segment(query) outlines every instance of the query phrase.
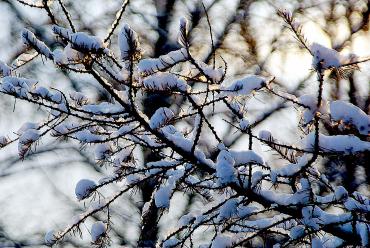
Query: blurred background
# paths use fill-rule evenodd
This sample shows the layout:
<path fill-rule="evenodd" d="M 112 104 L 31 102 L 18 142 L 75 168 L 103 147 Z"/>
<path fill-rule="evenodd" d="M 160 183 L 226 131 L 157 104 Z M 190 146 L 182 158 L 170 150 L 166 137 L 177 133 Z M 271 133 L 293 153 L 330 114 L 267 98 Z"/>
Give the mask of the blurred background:
<path fill-rule="evenodd" d="M 276 13 L 278 9 L 290 11 L 301 25 L 308 43 L 316 42 L 339 51 L 344 60 L 348 61 L 354 55 L 363 60 L 370 56 L 370 40 L 369 29 L 370 1 L 360 0 L 220 0 L 135 0 L 130 2 L 124 13 L 121 21 L 129 24 L 139 35 L 145 57 L 157 57 L 179 48 L 177 37 L 180 17 L 186 17 L 191 23 L 190 32 L 192 43 L 191 51 L 196 58 L 207 63 L 213 63 L 213 54 L 206 11 L 212 28 L 216 66 L 224 66 L 223 59 L 227 62 L 227 81 L 235 80 L 247 74 L 258 74 L 268 78 L 275 77 L 277 86 L 283 91 L 299 96 L 315 92 L 317 87 L 316 76 L 312 70 L 310 54 L 300 46 L 282 20 Z M 39 143 L 37 149 L 24 160 L 19 160 L 16 143 L 0 150 L 0 247 L 42 247 L 44 233 L 49 229 L 61 230 L 77 214 L 89 206 L 75 199 L 74 186 L 82 177 L 98 180 L 108 173 L 105 167 L 96 164 L 92 148 L 82 147 L 77 142 L 49 139 L 45 138 Z M 51 23 L 44 9 L 33 8 L 14 0 L 0 0 L 0 60 L 10 65 L 16 65 L 31 57 L 32 53 L 20 56 L 25 51 L 20 36 L 22 28 L 27 27 L 53 49 L 58 46 L 51 31 Z M 256 95 L 247 102 L 248 117 L 257 123 L 256 130 L 267 129 L 279 140 L 289 143 L 298 142 L 300 137 L 298 110 L 276 97 L 262 93 Z M 70 92 L 74 91 L 83 92 L 92 99 L 103 100 L 107 98 L 106 93 L 92 78 L 72 72 L 57 70 L 51 62 L 39 57 L 19 69 L 17 73 L 25 77 L 38 79 L 42 85 Z M 78 1 L 64 0 L 64 5 L 69 11 L 77 30 L 104 38 L 123 3 L 117 0 L 82 0 Z M 111 233 L 112 247 L 135 247 L 140 234 L 141 210 L 149 189 L 144 187 L 141 192 L 119 198 L 112 206 L 113 225 Z M 347 100 L 369 114 L 370 95 L 369 91 L 370 63 L 362 63 L 359 71 L 348 72 L 345 76 L 327 75 L 324 96 L 327 100 Z M 368 165 L 369 154 L 358 160 L 356 167 L 347 167 L 344 159 L 331 159 L 324 161 L 322 169 L 326 172 L 333 183 L 343 185 L 350 191 L 360 191 L 369 194 L 370 169 Z M 25 122 L 38 122 L 49 114 L 46 110 L 0 94 L 0 134 L 12 137 Z M 161 236 L 176 224 L 177 218 L 192 209 L 197 209 L 202 204 L 195 195 L 175 195 L 176 207 L 170 209 L 155 231 Z M 226 145 L 239 149 L 246 149 L 245 137 L 222 126 L 222 113 L 213 117 L 219 132 L 226 137 Z M 84 239 L 72 236 L 60 247 L 90 247 L 88 233 L 83 230 Z M 57 1 L 48 1 L 60 25 L 67 27 L 67 22 Z M 118 52 L 117 33 L 110 39 L 112 50 Z M 269 162 L 277 165 L 282 162 L 276 156 L 264 157 Z M 144 106 L 161 101 L 154 96 L 143 101 Z M 257 145 L 256 150 L 262 154 L 269 148 Z M 142 163 L 147 159 L 144 151 L 137 162 Z M 108 195 L 117 187 L 113 186 L 101 193 Z M 340 131 L 327 128 L 326 133 L 336 134 Z M 28 3 L 38 4 L 43 1 L 24 0 Z M 85 223 L 88 229 L 92 222 Z"/>

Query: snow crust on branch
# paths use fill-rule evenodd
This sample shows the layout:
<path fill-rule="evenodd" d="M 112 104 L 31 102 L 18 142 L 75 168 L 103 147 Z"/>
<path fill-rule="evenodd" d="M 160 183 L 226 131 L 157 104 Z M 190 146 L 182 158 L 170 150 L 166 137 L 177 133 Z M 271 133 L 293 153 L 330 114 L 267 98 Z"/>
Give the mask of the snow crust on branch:
<path fill-rule="evenodd" d="M 155 72 L 164 70 L 169 68 L 180 62 L 185 62 L 188 58 L 188 53 L 186 49 L 185 48 L 181 48 L 181 49 L 169 52 L 168 54 L 160 56 L 159 58 L 141 59 L 138 65 L 138 69 L 139 73 L 141 73 L 145 75 L 149 75 Z"/>
<path fill-rule="evenodd" d="M 352 104 L 342 101 L 338 100 L 330 103 L 330 112 L 332 119 L 336 121 L 340 121 L 343 120 L 347 125 L 347 123 L 352 124 L 356 127 L 360 134 L 366 135 L 370 135 L 370 116 L 368 115 L 358 107 Z"/>
<path fill-rule="evenodd" d="M 222 90 L 223 90 L 225 95 L 232 96 L 244 96 L 248 95 L 252 92 L 261 88 L 265 86 L 266 82 L 265 78 L 258 76 L 253 75 L 249 75 L 244 78 L 236 81 L 231 84 L 231 85 L 227 87 L 223 87 Z"/>
<path fill-rule="evenodd" d="M 75 190 L 75 194 L 78 200 L 83 200 L 89 197 L 93 192 L 93 191 L 97 185 L 96 184 L 94 181 L 87 179 L 81 179 L 76 185 Z"/>
<path fill-rule="evenodd" d="M 121 57 L 122 60 L 127 60 L 132 56 L 140 52 L 139 49 L 140 44 L 139 43 L 138 36 L 135 31 L 131 29 L 131 27 L 127 24 L 123 24 L 121 31 L 119 33 L 118 37 L 118 41 L 120 49 Z"/>
<path fill-rule="evenodd" d="M 145 78 L 143 81 L 143 85 L 146 89 L 150 90 L 165 91 L 174 91 L 187 92 L 190 88 L 185 81 L 170 73 L 164 72 L 160 72 Z"/>
<path fill-rule="evenodd" d="M 52 60 L 53 58 L 53 54 L 50 49 L 49 49 L 45 43 L 37 39 L 35 35 L 29 30 L 27 29 L 23 29 L 22 34 L 23 43 L 33 48 L 39 53 L 43 55 Z"/>
<path fill-rule="evenodd" d="M 337 68 L 341 66 L 340 58 L 339 54 L 336 50 L 328 48 L 324 46 L 317 43 L 313 43 L 310 48 L 311 52 L 313 53 L 312 66 L 316 69 L 318 68 L 319 64 L 321 64 L 321 68 L 324 69 L 333 68 Z"/>

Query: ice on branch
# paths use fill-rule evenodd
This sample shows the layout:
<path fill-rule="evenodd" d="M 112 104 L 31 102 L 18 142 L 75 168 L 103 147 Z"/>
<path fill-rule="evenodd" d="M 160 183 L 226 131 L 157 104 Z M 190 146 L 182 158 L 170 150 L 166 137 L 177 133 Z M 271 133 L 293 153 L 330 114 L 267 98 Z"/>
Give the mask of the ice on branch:
<path fill-rule="evenodd" d="M 242 79 L 238 80 L 234 82 L 229 86 L 227 87 L 223 87 L 222 90 L 223 90 L 225 95 L 232 96 L 246 96 L 253 92 L 254 91 L 260 89 L 265 86 L 266 82 L 265 78 L 258 76 L 252 75 L 250 75 Z"/>
<path fill-rule="evenodd" d="M 155 113 L 153 115 L 150 120 L 150 126 L 152 129 L 156 129 L 161 127 L 167 124 L 173 119 L 175 115 L 171 109 L 164 107 L 157 109 Z"/>
<path fill-rule="evenodd" d="M 226 151 L 227 150 L 222 150 L 219 154 L 217 158 L 216 169 L 216 175 L 218 179 L 219 184 L 222 185 L 226 185 L 232 182 L 236 182 L 236 171 L 234 167 L 235 163 L 235 161 L 230 152 Z"/>
<path fill-rule="evenodd" d="M 337 68 L 341 66 L 340 58 L 339 54 L 336 50 L 325 47 L 317 43 L 313 43 L 310 48 L 311 51 L 313 55 L 312 64 L 312 66 L 316 69 L 318 69 L 320 63 L 322 69 L 335 68 Z"/>
<path fill-rule="evenodd" d="M 181 48 L 181 49 L 173 51 L 165 55 L 160 56 L 159 58 L 155 58 L 143 59 L 139 62 L 138 66 L 138 70 L 140 74 L 149 75 L 155 73 L 155 72 L 164 70 L 170 68 L 176 64 L 180 62 L 185 62 L 188 58 L 188 54 L 185 48 Z"/>
<path fill-rule="evenodd" d="M 132 56 L 132 60 L 140 54 L 140 44 L 138 38 L 138 36 L 135 31 L 134 32 L 128 24 L 124 24 L 118 36 L 118 41 L 121 54 L 121 59 L 123 60 L 127 60 L 131 58 Z"/>
<path fill-rule="evenodd" d="M 370 142 L 362 141 L 358 137 L 349 135 L 341 135 L 327 136 L 323 134 L 319 134 L 319 145 L 322 150 L 329 152 L 342 152 L 346 154 L 350 154 L 358 152 L 366 151 L 370 151 Z M 304 148 L 313 152 L 315 139 L 315 135 L 312 131 L 303 141 Z"/>
<path fill-rule="evenodd" d="M 179 78 L 175 75 L 170 73 L 164 72 L 159 72 L 144 79 L 143 84 L 144 87 L 149 90 L 164 91 L 174 91 L 187 92 L 190 88 L 185 81 Z"/>
<path fill-rule="evenodd" d="M 105 236 L 107 230 L 107 226 L 104 222 L 100 221 L 98 221 L 94 223 L 91 228 L 91 234 L 92 242 L 94 243 L 98 241 L 101 238 Z"/>
<path fill-rule="evenodd" d="M 78 200 L 83 200 L 89 197 L 94 191 L 97 185 L 96 184 L 94 181 L 87 179 L 81 179 L 76 185 L 75 190 L 75 194 Z"/>
<path fill-rule="evenodd" d="M 350 103 L 338 100 L 339 101 L 334 101 L 330 103 L 330 110 L 331 118 L 336 121 L 341 121 L 341 120 L 346 124 L 351 124 L 355 126 L 359 132 L 361 134 L 365 135 L 369 135 L 370 133 L 370 116 L 368 115 L 358 107 Z"/>
<path fill-rule="evenodd" d="M 27 29 L 23 29 L 22 33 L 22 37 L 24 44 L 31 47 L 41 54 L 52 60 L 53 60 L 53 54 L 50 49 L 49 49 L 45 43 L 37 39 L 36 37 L 32 32 Z"/>
<path fill-rule="evenodd" d="M 11 69 L 7 64 L 0 60 L 0 76 L 10 76 L 11 74 Z"/>

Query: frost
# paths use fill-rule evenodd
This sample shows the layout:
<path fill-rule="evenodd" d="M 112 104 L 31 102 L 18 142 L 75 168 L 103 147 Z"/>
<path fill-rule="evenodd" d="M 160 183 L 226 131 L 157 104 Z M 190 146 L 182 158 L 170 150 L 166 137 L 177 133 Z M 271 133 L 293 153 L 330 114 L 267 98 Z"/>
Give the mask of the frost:
<path fill-rule="evenodd" d="M 186 82 L 175 75 L 170 73 L 164 72 L 162 73 L 160 72 L 156 74 L 148 77 L 144 79 L 143 84 L 143 86 L 147 89 L 151 90 L 166 91 L 174 91 L 187 92 L 190 86 L 188 86 Z"/>
<path fill-rule="evenodd" d="M 346 123 L 348 123 L 352 124 L 358 129 L 359 133 L 365 135 L 369 135 L 370 131 L 370 117 L 366 113 L 356 106 L 350 103 L 337 100 L 339 101 L 334 101 L 330 103 L 330 113 L 333 120 L 338 121 L 342 120 Z"/>
<path fill-rule="evenodd" d="M 341 64 L 340 61 L 339 53 L 335 50 L 325 47 L 317 43 L 313 43 L 310 48 L 310 49 L 313 54 L 312 66 L 316 69 L 318 68 L 319 63 L 321 63 L 322 67 L 322 69 L 327 69 L 333 67 L 339 68 Z"/>
<path fill-rule="evenodd" d="M 225 185 L 229 183 L 233 182 L 237 179 L 236 178 L 235 172 L 236 173 L 234 166 L 235 162 L 231 154 L 227 151 L 223 150 L 219 154 L 217 158 L 216 171 L 216 176 L 218 177 L 218 181 L 220 185 Z"/>
<path fill-rule="evenodd" d="M 96 242 L 102 237 L 106 234 L 107 228 L 106 223 L 105 225 L 102 221 L 98 221 L 94 223 L 91 228 L 91 234 L 92 242 Z"/>
<path fill-rule="evenodd" d="M 228 87 L 221 89 L 223 90 L 225 95 L 232 96 L 237 96 L 244 95 L 244 96 L 248 95 L 252 92 L 261 88 L 266 84 L 266 82 L 265 78 L 258 76 L 253 75 L 249 75 L 242 79 L 238 80 L 234 82 Z"/>
<path fill-rule="evenodd" d="M 149 123 L 151 128 L 153 129 L 157 129 L 165 125 L 171 121 L 174 117 L 175 116 L 171 109 L 164 107 L 157 109 L 156 111 L 151 118 Z"/>
<path fill-rule="evenodd" d="M 78 200 L 82 200 L 85 199 L 91 195 L 97 185 L 96 185 L 94 181 L 87 179 L 81 179 L 76 185 L 75 190 L 75 194 Z"/>

